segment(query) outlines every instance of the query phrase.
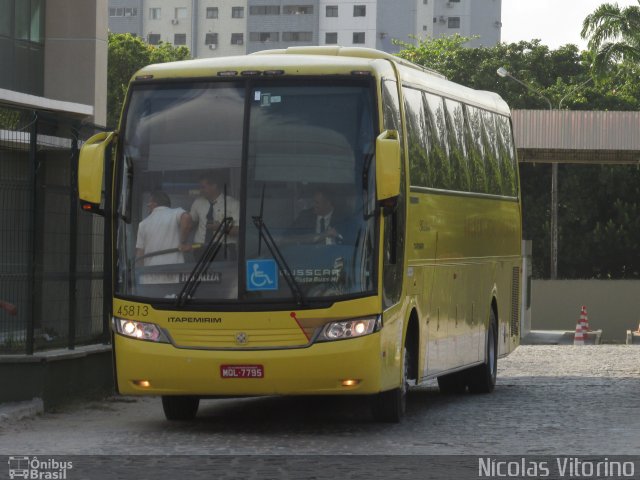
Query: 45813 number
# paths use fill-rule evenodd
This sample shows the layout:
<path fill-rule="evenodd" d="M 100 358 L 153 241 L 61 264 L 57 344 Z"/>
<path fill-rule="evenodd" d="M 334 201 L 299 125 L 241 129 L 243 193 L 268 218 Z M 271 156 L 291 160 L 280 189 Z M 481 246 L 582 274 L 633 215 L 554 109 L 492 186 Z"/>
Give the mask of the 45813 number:
<path fill-rule="evenodd" d="M 149 312 L 149 307 L 145 305 L 122 305 L 117 308 L 116 314 L 118 315 L 130 317 L 137 316 L 148 316 Z"/>

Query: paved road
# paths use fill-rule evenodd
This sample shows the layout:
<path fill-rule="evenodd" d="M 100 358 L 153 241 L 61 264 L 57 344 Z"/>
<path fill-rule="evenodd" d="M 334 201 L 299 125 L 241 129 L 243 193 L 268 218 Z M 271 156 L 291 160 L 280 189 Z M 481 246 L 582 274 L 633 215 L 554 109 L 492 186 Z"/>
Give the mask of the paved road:
<path fill-rule="evenodd" d="M 416 389 L 409 394 L 409 413 L 401 425 L 373 424 L 366 404 L 359 398 L 262 398 L 203 401 L 196 422 L 171 423 L 164 421 L 159 398 L 118 398 L 76 405 L 31 419 L 0 424 L 0 453 L 30 455 L 126 454 L 183 455 L 221 454 L 258 455 L 289 454 L 398 454 L 543 455 L 593 455 L 638 454 L 640 449 L 640 348 L 631 346 L 523 346 L 499 363 L 499 382 L 492 395 L 441 395 L 435 385 Z"/>

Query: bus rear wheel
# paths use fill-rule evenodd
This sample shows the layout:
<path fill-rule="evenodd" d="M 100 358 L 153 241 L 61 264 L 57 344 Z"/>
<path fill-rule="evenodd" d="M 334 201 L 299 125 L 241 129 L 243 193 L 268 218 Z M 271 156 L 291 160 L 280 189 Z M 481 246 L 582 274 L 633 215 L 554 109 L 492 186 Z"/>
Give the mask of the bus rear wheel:
<path fill-rule="evenodd" d="M 184 421 L 193 420 L 197 413 L 200 399 L 198 397 L 184 396 L 162 396 L 162 405 L 166 419 L 172 421 Z"/>
<path fill-rule="evenodd" d="M 373 416 L 376 421 L 391 423 L 399 423 L 406 411 L 406 400 L 408 388 L 409 369 L 411 360 L 409 350 L 405 345 L 403 360 L 402 378 L 400 387 L 389 391 L 382 392 L 373 397 L 373 402 L 372 406 Z"/>
<path fill-rule="evenodd" d="M 494 389 L 497 376 L 497 319 L 493 309 L 491 309 L 489 327 L 487 334 L 486 349 L 486 358 L 485 363 L 474 368 L 469 371 L 468 385 L 470 393 L 478 394 L 485 393 L 491 393 Z"/>

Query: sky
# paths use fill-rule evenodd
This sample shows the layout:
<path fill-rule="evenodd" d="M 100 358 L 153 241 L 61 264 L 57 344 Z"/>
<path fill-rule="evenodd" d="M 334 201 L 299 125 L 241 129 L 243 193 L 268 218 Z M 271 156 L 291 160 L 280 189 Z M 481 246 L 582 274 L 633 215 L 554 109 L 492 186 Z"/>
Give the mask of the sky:
<path fill-rule="evenodd" d="M 638 0 L 502 0 L 502 24 L 501 41 L 508 43 L 537 38 L 541 40 L 543 44 L 555 49 L 568 43 L 576 44 L 582 49 L 586 49 L 586 42 L 580 38 L 582 23 L 585 17 L 596 10 L 598 6 L 604 3 L 617 3 L 621 7 L 634 5 L 639 6 Z"/>

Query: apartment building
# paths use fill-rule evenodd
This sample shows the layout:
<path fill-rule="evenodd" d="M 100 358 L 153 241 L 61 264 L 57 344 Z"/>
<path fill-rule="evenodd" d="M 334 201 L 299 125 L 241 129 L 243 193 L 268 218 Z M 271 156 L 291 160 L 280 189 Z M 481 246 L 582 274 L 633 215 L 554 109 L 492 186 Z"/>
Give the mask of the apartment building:
<path fill-rule="evenodd" d="M 320 0 L 319 35 L 319 45 L 330 45 L 353 46 L 373 48 L 377 48 L 376 40 L 377 30 L 376 20 L 378 0 Z"/>
<path fill-rule="evenodd" d="M 470 42 L 470 46 L 492 46 L 500 41 L 501 21 L 501 0 L 109 0 L 109 23 L 111 31 L 120 33 L 129 32 L 145 38 L 149 43 L 156 44 L 161 41 L 189 47 L 194 57 L 228 56 L 255 52 L 260 50 L 305 45 L 335 45 L 368 47 L 394 53 L 402 48 L 394 40 L 412 43 L 418 38 L 458 34 L 469 37 L 479 37 Z"/>
<path fill-rule="evenodd" d="M 268 49 L 298 46 L 318 45 L 319 0 L 248 0 L 249 13 L 247 23 L 248 36 L 247 53 Z"/>
<path fill-rule="evenodd" d="M 429 35 L 435 38 L 445 35 L 459 34 L 466 37 L 477 37 L 469 43 L 469 47 L 492 47 L 501 41 L 501 0 L 427 0 L 433 3 L 433 29 L 428 29 Z"/>
<path fill-rule="evenodd" d="M 163 42 L 178 46 L 184 45 L 190 49 L 193 57 L 204 57 L 240 55 L 246 53 L 247 0 L 109 0 L 109 20 L 110 30 L 115 33 L 130 33 L 142 37 L 149 43 L 155 45 Z M 130 11 L 132 17 L 138 17 L 140 27 L 125 14 Z"/>
<path fill-rule="evenodd" d="M 117 33 L 131 33 L 139 37 L 143 37 L 143 19 L 144 9 L 143 0 L 109 0 L 109 12 L 108 27 L 110 32 Z"/>

